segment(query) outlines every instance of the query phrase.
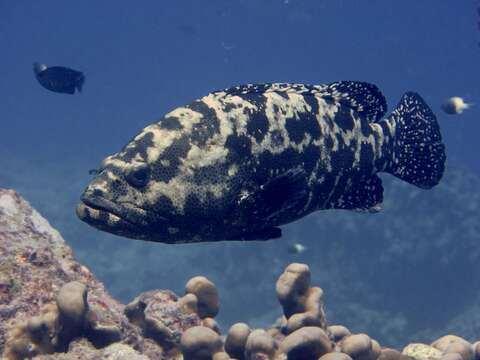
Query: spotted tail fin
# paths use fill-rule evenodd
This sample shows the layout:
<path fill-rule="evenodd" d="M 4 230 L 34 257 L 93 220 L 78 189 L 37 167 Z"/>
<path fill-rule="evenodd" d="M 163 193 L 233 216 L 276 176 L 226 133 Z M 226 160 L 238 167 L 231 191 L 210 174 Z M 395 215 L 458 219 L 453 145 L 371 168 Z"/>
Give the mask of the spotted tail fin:
<path fill-rule="evenodd" d="M 432 111 L 419 95 L 409 91 L 402 98 L 396 109 L 384 120 L 379 123 L 386 133 L 391 136 L 392 144 L 391 158 L 387 160 L 386 171 L 403 180 L 422 188 L 428 189 L 438 184 L 444 173 L 446 155 L 439 128 L 436 118 Z"/>

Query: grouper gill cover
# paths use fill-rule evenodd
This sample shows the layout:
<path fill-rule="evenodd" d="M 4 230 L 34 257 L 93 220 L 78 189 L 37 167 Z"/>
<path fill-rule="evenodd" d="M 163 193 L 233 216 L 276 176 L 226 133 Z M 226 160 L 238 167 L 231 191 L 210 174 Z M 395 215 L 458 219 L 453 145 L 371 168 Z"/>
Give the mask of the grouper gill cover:
<path fill-rule="evenodd" d="M 317 210 L 336 209 L 376 212 L 381 209 L 383 190 L 378 172 L 386 172 L 426 190 L 438 184 L 444 172 L 445 153 L 435 116 L 419 95 L 411 92 L 406 93 L 391 114 L 384 118 L 387 108 L 385 99 L 376 86 L 367 83 L 344 81 L 325 85 L 279 84 L 244 85 L 212 93 L 170 112 L 157 122 L 148 126 L 120 151 L 104 160 L 98 173 L 83 193 L 77 212 L 80 219 L 99 229 L 130 238 L 169 243 L 233 240 L 264 240 L 281 237 L 280 225 L 289 223 Z"/>

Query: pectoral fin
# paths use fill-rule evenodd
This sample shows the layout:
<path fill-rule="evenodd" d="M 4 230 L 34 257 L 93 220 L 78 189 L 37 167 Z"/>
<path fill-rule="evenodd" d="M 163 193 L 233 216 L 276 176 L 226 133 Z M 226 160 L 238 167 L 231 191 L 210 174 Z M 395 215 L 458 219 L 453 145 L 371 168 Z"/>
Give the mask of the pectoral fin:
<path fill-rule="evenodd" d="M 305 171 L 299 167 L 285 172 L 275 177 L 266 183 L 256 188 L 251 192 L 246 195 L 241 196 L 238 202 L 241 213 L 246 215 L 255 221 L 263 221 L 266 225 L 273 223 L 287 212 L 296 210 L 304 204 L 308 196 Z"/>

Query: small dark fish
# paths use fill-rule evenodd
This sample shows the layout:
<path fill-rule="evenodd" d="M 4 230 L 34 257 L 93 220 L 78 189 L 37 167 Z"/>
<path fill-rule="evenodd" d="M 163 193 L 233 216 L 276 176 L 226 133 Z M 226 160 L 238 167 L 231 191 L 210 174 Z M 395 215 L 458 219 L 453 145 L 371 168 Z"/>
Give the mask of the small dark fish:
<path fill-rule="evenodd" d="M 101 172 L 97 169 L 90 169 L 88 172 L 89 175 L 97 175 Z"/>
<path fill-rule="evenodd" d="M 438 184 L 444 172 L 445 152 L 435 115 L 417 93 L 407 92 L 392 113 L 386 116 L 386 100 L 376 86 L 367 83 L 344 81 L 325 85 L 269 84 L 246 85 L 215 92 L 170 112 L 157 122 L 148 126 L 120 151 L 104 160 L 101 173 L 94 177 L 82 196 L 77 212 L 80 219 L 102 230 L 132 238 L 169 243 L 219 241 L 224 240 L 264 240 L 281 237 L 280 226 L 299 219 L 317 210 L 332 209 L 379 212 L 383 198 L 383 185 L 378 173 L 386 172 L 421 188 L 428 189 Z"/>
<path fill-rule="evenodd" d="M 45 64 L 35 63 L 33 65 L 35 75 L 39 83 L 45 88 L 51 91 L 61 93 L 74 94 L 76 90 L 81 93 L 85 80 L 84 73 L 65 67 L 58 66 L 48 67 Z"/>

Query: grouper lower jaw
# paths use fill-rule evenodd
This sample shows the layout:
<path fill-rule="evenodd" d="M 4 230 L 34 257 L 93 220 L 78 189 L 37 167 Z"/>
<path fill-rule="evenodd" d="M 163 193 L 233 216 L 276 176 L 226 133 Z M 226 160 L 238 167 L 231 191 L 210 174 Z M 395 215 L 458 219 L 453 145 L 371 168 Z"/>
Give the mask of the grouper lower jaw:
<path fill-rule="evenodd" d="M 101 230 L 109 232 L 117 235 L 126 236 L 130 238 L 137 238 L 140 229 L 150 224 L 145 223 L 147 218 L 145 210 L 136 207 L 129 204 L 117 204 L 109 200 L 102 197 L 94 195 L 87 191 L 81 195 L 81 201 L 76 210 L 78 217 L 83 221 Z"/>
<path fill-rule="evenodd" d="M 198 242 L 204 241 L 201 237 L 183 236 L 180 234 L 172 234 L 171 229 L 166 222 L 157 223 L 153 228 L 148 228 L 141 225 L 132 223 L 104 209 L 92 206 L 82 201 L 76 208 L 76 213 L 80 220 L 95 228 L 115 235 L 132 239 L 170 244 L 176 244 Z M 219 241 L 216 239 L 211 239 L 208 241 Z"/>
<path fill-rule="evenodd" d="M 89 206 L 82 202 L 76 207 L 76 214 L 81 220 L 94 227 L 100 230 L 122 236 L 125 236 L 131 238 L 135 231 L 136 226 L 133 224 L 121 218 L 116 215 L 105 210 Z"/>
<path fill-rule="evenodd" d="M 168 220 L 156 214 L 134 206 L 131 204 L 116 204 L 106 199 L 93 195 L 86 191 L 82 196 L 81 200 L 76 209 L 76 213 L 79 219 L 93 227 L 111 234 L 138 240 L 166 243 L 180 243 L 195 242 L 196 240 L 189 238 L 183 239 L 171 233 L 173 228 L 170 227 Z"/>

